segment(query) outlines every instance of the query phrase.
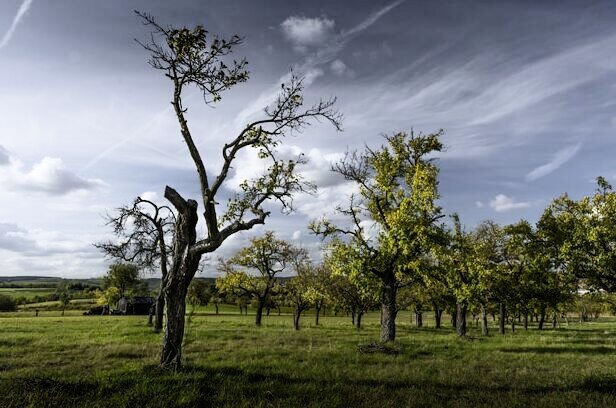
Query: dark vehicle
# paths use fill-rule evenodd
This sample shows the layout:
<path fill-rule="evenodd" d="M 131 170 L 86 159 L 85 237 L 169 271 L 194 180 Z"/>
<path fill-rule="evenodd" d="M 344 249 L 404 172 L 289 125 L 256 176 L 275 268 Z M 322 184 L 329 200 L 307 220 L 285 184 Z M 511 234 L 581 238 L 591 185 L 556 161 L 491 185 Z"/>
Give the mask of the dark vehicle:
<path fill-rule="evenodd" d="M 130 298 L 124 297 L 120 298 L 117 304 L 117 310 L 120 314 L 127 315 L 148 315 L 152 307 L 155 303 L 155 299 L 151 297 L 145 297 L 134 297 Z"/>

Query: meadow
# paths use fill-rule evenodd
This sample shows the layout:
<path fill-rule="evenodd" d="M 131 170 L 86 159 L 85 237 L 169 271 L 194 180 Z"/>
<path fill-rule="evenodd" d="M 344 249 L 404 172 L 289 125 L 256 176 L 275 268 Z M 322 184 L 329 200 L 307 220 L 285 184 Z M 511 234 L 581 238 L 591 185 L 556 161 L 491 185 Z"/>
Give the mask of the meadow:
<path fill-rule="evenodd" d="M 593 322 L 564 324 L 554 330 L 519 330 L 500 337 L 494 327 L 489 337 L 481 337 L 477 327 L 471 326 L 468 338 L 458 339 L 451 328 L 434 329 L 429 318 L 419 330 L 410 324 L 410 313 L 400 313 L 397 343 L 387 352 L 369 353 L 362 347 L 379 338 L 378 313 L 372 313 L 365 318 L 365 327 L 359 331 L 353 328 L 348 317 L 326 316 L 317 327 L 310 315 L 305 317 L 300 331 L 292 330 L 292 318 L 288 315 L 266 317 L 262 328 L 254 327 L 254 316 L 237 314 L 235 308 L 225 307 L 220 315 L 213 315 L 211 308 L 196 310 L 188 319 L 184 353 L 185 369 L 179 373 L 160 372 L 156 366 L 162 337 L 147 327 L 143 316 L 83 316 L 80 311 L 67 311 L 63 318 L 58 311 L 42 311 L 38 318 L 25 311 L 0 314 L 0 407 L 118 407 L 122 406 L 181 407 L 207 406 L 250 407 L 330 406 L 334 407 L 469 406 L 594 406 L 616 406 L 616 319 L 605 317 Z"/>

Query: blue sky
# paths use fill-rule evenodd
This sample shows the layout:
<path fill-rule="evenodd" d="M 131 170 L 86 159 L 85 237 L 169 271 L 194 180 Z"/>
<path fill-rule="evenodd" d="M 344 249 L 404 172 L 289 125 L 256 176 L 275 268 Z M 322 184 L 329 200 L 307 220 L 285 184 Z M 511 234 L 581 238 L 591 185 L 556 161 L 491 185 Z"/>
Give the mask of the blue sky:
<path fill-rule="evenodd" d="M 210 168 L 220 166 L 220 146 L 248 119 L 259 113 L 291 68 L 308 76 L 307 101 L 336 95 L 345 118 L 341 134 L 322 124 L 287 139 L 281 149 L 288 153 L 304 152 L 310 160 L 303 173 L 320 186 L 317 196 L 298 196 L 296 214 L 287 216 L 275 213 L 265 226 L 233 238 L 214 255 L 205 274 L 215 274 L 215 257 L 228 255 L 267 228 L 316 251 L 319 243 L 305 230 L 309 220 L 331 212 L 335 203 L 344 200 L 351 188 L 327 170 L 346 150 L 381 144 L 381 134 L 404 130 L 430 132 L 443 128 L 447 150 L 440 156 L 442 205 L 447 213 L 458 212 L 468 228 L 488 217 L 504 224 L 526 218 L 533 222 L 553 197 L 567 192 L 576 197 L 593 192 L 595 176 L 615 177 L 616 74 L 616 4 L 612 1 L 431 1 L 378 2 L 374 1 L 175 1 L 77 1 L 7 0 L 0 3 L 0 251 L 0 275 L 44 275 L 83 277 L 103 275 L 107 264 L 90 244 L 110 236 L 102 215 L 142 194 L 160 201 L 165 184 L 177 187 L 185 196 L 197 197 L 196 177 L 170 108 L 171 90 L 169 82 L 146 64 L 147 55 L 133 40 L 149 35 L 131 10 L 148 11 L 164 24 L 183 25 L 203 24 L 210 32 L 246 37 L 234 55 L 248 58 L 252 79 L 229 92 L 215 108 L 203 106 L 197 93 L 187 93 L 188 118 Z M 247 154 L 237 166 L 225 192 L 230 195 L 240 181 L 261 171 L 259 161 Z"/>

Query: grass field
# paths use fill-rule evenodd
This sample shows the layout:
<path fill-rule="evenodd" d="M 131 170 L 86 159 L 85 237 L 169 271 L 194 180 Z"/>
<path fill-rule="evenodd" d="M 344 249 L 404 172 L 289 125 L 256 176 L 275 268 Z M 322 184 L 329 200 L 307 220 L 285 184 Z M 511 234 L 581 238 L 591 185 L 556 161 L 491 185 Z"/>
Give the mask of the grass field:
<path fill-rule="evenodd" d="M 9 296 L 15 298 L 20 297 L 24 297 L 28 299 L 32 298 L 36 296 L 43 296 L 51 294 L 55 292 L 56 288 L 4 288 L 0 287 L 0 294 Z"/>
<path fill-rule="evenodd" d="M 400 314 L 396 355 L 360 353 L 357 347 L 378 339 L 378 314 L 369 314 L 361 331 L 353 330 L 347 317 L 324 317 L 317 328 L 310 317 L 303 320 L 302 330 L 295 332 L 289 315 L 266 317 L 262 329 L 254 328 L 252 315 L 240 316 L 225 307 L 226 314 L 215 316 L 200 311 L 191 317 L 187 330 L 184 354 L 185 370 L 177 374 L 160 372 L 156 367 L 161 338 L 146 327 L 144 317 L 81 316 L 79 311 L 67 311 L 65 318 L 53 311 L 44 311 L 37 319 L 24 312 L 0 315 L 0 406 L 152 407 L 197 406 L 258 407 L 331 406 L 336 407 L 479 406 L 616 407 L 616 319 L 612 318 L 540 332 L 519 330 L 514 334 L 481 338 L 476 328 L 471 327 L 469 339 L 457 339 L 450 328 L 436 330 L 430 327 L 416 329 L 409 324 L 410 315 Z"/>

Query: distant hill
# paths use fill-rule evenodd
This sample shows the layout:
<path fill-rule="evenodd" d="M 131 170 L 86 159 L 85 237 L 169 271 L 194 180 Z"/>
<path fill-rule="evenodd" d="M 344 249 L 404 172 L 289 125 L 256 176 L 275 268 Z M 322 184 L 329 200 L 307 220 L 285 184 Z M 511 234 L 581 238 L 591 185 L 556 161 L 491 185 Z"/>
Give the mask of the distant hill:
<path fill-rule="evenodd" d="M 98 286 L 102 285 L 102 279 L 98 278 L 76 279 L 69 279 L 57 277 L 31 276 L 12 276 L 6 277 L 0 276 L 0 287 L 15 287 L 36 288 L 54 288 L 62 284 L 67 283 L 65 284 L 79 283 L 87 285 Z M 147 278 L 143 280 L 147 282 L 148 290 L 155 291 L 160 287 L 160 278 Z M 196 279 L 207 281 L 208 283 L 215 284 L 215 278 L 203 277 L 197 277 Z"/>

